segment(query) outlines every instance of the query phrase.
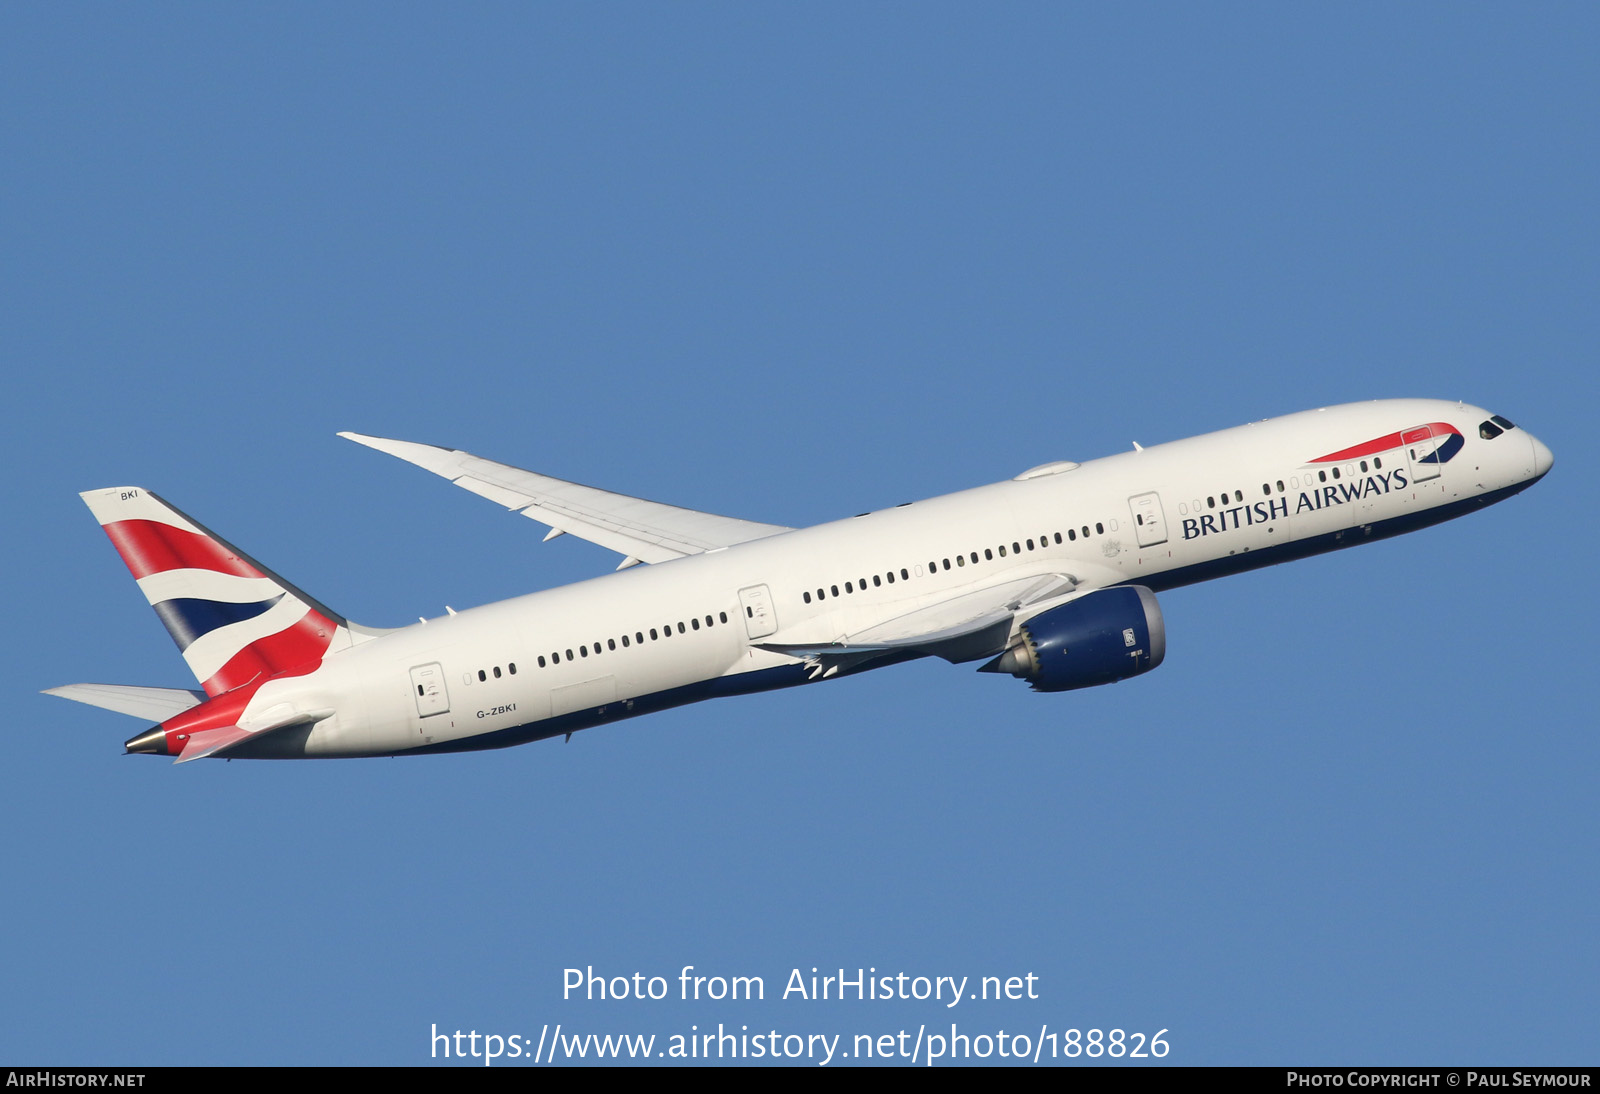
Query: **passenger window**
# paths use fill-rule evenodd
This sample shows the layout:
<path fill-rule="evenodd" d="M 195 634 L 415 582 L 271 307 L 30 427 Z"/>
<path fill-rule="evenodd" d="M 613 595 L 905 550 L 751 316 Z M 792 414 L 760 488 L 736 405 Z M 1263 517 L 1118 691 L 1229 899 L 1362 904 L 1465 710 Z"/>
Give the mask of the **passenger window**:
<path fill-rule="evenodd" d="M 1381 470 L 1382 466 L 1381 458 L 1375 457 L 1373 461 L 1374 469 L 1377 470 Z"/>
<path fill-rule="evenodd" d="M 1367 461 L 1363 460 L 1360 463 L 1360 470 L 1363 474 L 1367 473 L 1368 469 Z"/>
<path fill-rule="evenodd" d="M 1032 538 L 1026 539 L 1026 546 L 1028 551 L 1032 551 L 1035 550 L 1035 542 Z"/>
<path fill-rule="evenodd" d="M 607 648 L 611 651 L 615 651 L 617 647 L 616 640 L 614 639 L 607 639 Z"/>
<path fill-rule="evenodd" d="M 1279 493 L 1283 493 L 1285 490 L 1285 488 L 1283 480 L 1277 480 L 1276 485 L 1277 489 Z"/>
<path fill-rule="evenodd" d="M 1075 541 L 1077 537 L 1076 531 L 1070 528 L 1067 533 L 1068 539 L 1072 541 Z M 1056 537 L 1059 539 L 1059 532 Z"/>
<path fill-rule="evenodd" d="M 539 655 L 537 659 L 538 668 L 545 668 L 547 663 L 544 655 Z"/>
<path fill-rule="evenodd" d="M 976 565 L 979 561 L 979 558 L 977 552 L 973 551 L 970 556 L 972 563 Z"/>
<path fill-rule="evenodd" d="M 589 653 L 587 645 L 580 645 L 579 650 L 580 656 L 586 658 Z"/>
<path fill-rule="evenodd" d="M 1081 530 L 1083 538 L 1087 539 L 1090 535 L 1089 526 L 1083 526 Z"/>
<path fill-rule="evenodd" d="M 846 593 L 849 594 L 854 593 L 853 582 L 847 581 L 845 588 Z"/>
<path fill-rule="evenodd" d="M 713 618 L 710 614 L 705 617 L 705 623 L 708 628 L 713 625 Z"/>
<path fill-rule="evenodd" d="M 965 566 L 966 562 L 965 560 L 965 556 L 957 555 L 956 561 L 958 566 Z"/>
<path fill-rule="evenodd" d="M 624 648 L 628 648 L 630 644 L 629 636 L 623 635 L 621 639 L 622 644 Z"/>
<path fill-rule="evenodd" d="M 658 632 L 656 628 L 651 628 L 649 632 L 650 638 L 653 641 L 658 639 Z"/>
<path fill-rule="evenodd" d="M 677 625 L 677 630 L 679 634 L 685 634 L 685 624 L 680 620 Z"/>
<path fill-rule="evenodd" d="M 984 555 L 985 560 L 990 561 L 994 560 L 994 554 L 993 549 L 985 548 Z M 976 558 L 974 560 L 976 563 Z"/>
<path fill-rule="evenodd" d="M 1095 526 L 1097 534 L 1104 534 L 1105 530 L 1102 523 L 1097 522 Z"/>
<path fill-rule="evenodd" d="M 1242 490 L 1234 490 L 1234 498 L 1236 502 L 1242 502 Z"/>
<path fill-rule="evenodd" d="M 502 678 L 502 674 L 501 670 L 499 666 L 494 666 L 492 671 L 493 675 L 496 679 Z"/>
<path fill-rule="evenodd" d="M 904 567 L 900 571 L 900 575 L 903 580 L 909 580 L 909 573 Z M 893 582 L 893 574 L 892 571 L 889 575 L 890 581 Z"/>
<path fill-rule="evenodd" d="M 551 655 L 553 663 L 557 664 L 561 663 L 561 657 L 559 652 L 556 652 Z"/>
<path fill-rule="evenodd" d="M 720 612 L 719 615 L 720 621 L 725 624 L 728 622 L 726 612 Z"/>
<path fill-rule="evenodd" d="M 803 597 L 804 603 L 810 604 L 812 600 L 811 592 L 807 591 L 803 593 Z"/>
<path fill-rule="evenodd" d="M 882 583 L 882 578 L 878 575 L 875 574 L 873 577 L 873 586 L 876 588 L 881 587 Z"/>
<path fill-rule="evenodd" d="M 839 597 L 839 590 L 837 585 L 832 585 L 834 586 L 830 586 L 831 594 L 835 597 Z"/>
<path fill-rule="evenodd" d="M 636 632 L 635 639 L 636 644 L 642 645 L 644 641 L 644 635 L 642 631 L 640 632 Z"/>
<path fill-rule="evenodd" d="M 515 675 L 517 670 L 515 663 L 508 663 L 508 670 L 511 675 Z"/>
<path fill-rule="evenodd" d="M 817 598 L 819 601 L 825 599 L 826 594 L 824 589 L 819 588 L 817 591 Z M 747 616 L 749 613 L 749 609 L 747 609 Z"/>
<path fill-rule="evenodd" d="M 1327 482 L 1327 472 L 1323 470 L 1319 470 L 1318 475 L 1319 481 L 1323 482 Z"/>
<path fill-rule="evenodd" d="M 1214 496 L 1209 496 L 1206 500 L 1207 508 L 1215 508 L 1215 500 Z"/>
<path fill-rule="evenodd" d="M 480 682 L 486 681 L 487 677 L 485 671 L 480 669 L 477 674 Z"/>
<path fill-rule="evenodd" d="M 698 618 L 692 618 L 690 622 L 693 630 L 698 631 L 701 625 Z"/>

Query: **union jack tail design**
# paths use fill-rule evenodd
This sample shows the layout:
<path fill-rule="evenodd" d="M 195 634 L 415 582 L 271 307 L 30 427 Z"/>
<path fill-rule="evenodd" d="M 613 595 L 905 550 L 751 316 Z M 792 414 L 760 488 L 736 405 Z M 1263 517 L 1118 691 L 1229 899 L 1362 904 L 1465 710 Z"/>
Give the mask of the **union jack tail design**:
<path fill-rule="evenodd" d="M 134 486 L 85 492 L 81 495 L 117 550 L 208 696 L 214 697 L 283 673 L 311 671 L 327 654 L 352 645 L 350 623 L 148 491 Z"/>

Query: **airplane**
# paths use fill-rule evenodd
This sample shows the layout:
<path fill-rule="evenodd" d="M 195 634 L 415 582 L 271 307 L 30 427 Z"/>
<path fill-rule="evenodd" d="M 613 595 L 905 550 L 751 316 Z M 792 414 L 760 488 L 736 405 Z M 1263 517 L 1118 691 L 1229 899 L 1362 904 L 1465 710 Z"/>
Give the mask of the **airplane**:
<path fill-rule="evenodd" d="M 1165 659 L 1165 629 L 1157 592 L 1377 540 L 1439 523 L 1509 498 L 1541 479 L 1554 463 L 1550 448 L 1499 414 L 1453 401 L 1393 399 L 1315 409 L 1085 462 L 1044 462 L 1002 482 L 799 529 L 710 514 L 608 492 L 427 444 L 346 433 L 340 436 L 417 465 L 549 528 L 546 539 L 573 534 L 624 556 L 615 573 L 387 630 L 359 625 L 331 610 L 143 487 L 118 487 L 81 494 L 175 642 L 200 690 L 75 683 L 46 692 L 158 723 L 125 741 L 125 752 L 192 759 L 374 757 L 481 750 L 545 739 L 700 700 L 822 681 L 927 656 L 1019 678 L 1047 694 L 1112 683 L 1153 670 Z"/>

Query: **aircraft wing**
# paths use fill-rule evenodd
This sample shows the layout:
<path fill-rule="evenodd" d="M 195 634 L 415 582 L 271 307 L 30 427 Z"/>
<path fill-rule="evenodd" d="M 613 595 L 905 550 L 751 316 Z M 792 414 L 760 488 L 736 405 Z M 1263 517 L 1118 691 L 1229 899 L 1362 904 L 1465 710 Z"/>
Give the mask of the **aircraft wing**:
<path fill-rule="evenodd" d="M 826 643 L 756 643 L 758 648 L 799 658 L 813 666 L 814 674 L 825 677 L 849 667 L 889 655 L 909 652 L 940 657 L 957 664 L 1003 653 L 1019 613 L 1030 616 L 1079 590 L 1081 579 L 1070 574 L 1046 574 L 1005 582 L 959 595 Z"/>
<path fill-rule="evenodd" d="M 475 493 L 552 528 L 546 539 L 568 533 L 625 555 L 619 569 L 641 562 L 654 563 L 717 549 L 791 530 L 787 527 L 753 522 L 672 506 L 586 486 L 480 458 L 469 453 L 419 443 L 340 432 L 340 436 L 423 467 Z"/>

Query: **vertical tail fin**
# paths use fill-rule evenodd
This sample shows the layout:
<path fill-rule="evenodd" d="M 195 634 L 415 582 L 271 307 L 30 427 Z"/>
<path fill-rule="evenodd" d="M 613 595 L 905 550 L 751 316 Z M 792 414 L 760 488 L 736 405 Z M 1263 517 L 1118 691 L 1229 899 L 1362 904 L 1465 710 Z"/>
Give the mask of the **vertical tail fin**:
<path fill-rule="evenodd" d="M 248 683 L 294 669 L 309 671 L 328 653 L 348 647 L 353 641 L 348 622 L 147 490 L 132 486 L 86 492 L 81 495 L 117 550 L 208 696 L 217 696 Z"/>

